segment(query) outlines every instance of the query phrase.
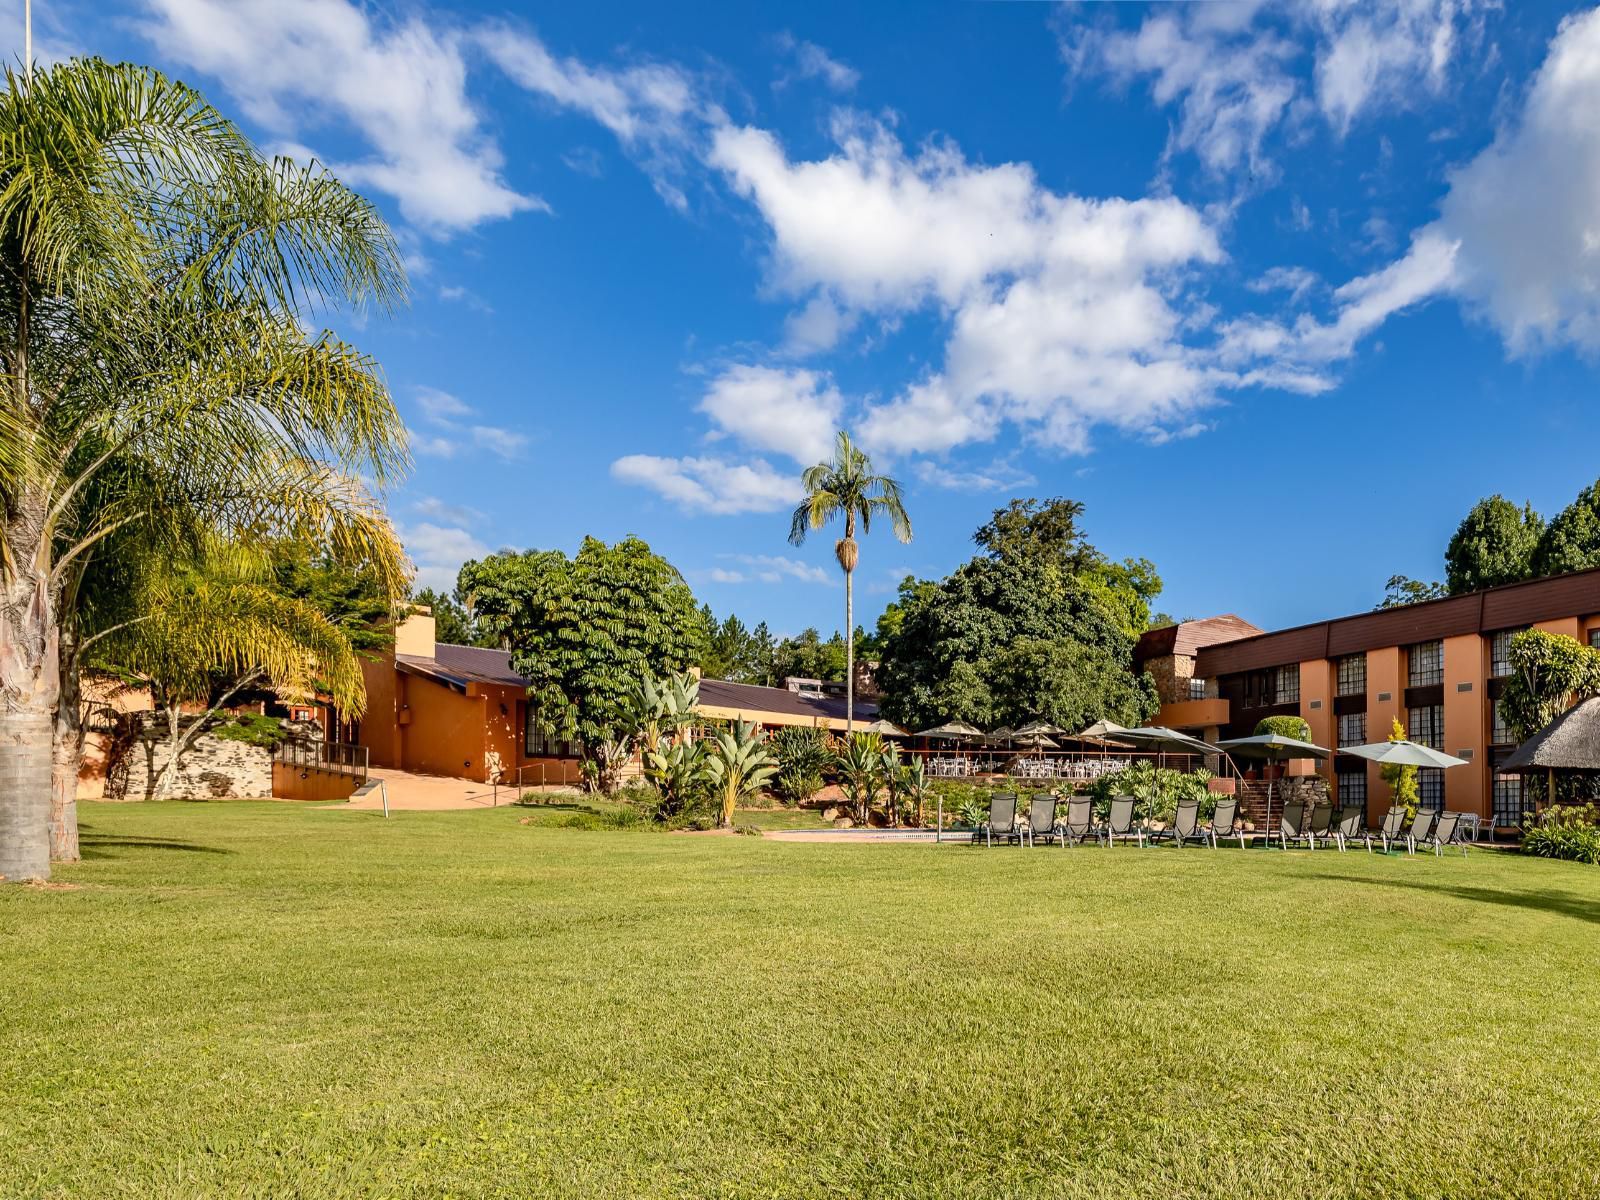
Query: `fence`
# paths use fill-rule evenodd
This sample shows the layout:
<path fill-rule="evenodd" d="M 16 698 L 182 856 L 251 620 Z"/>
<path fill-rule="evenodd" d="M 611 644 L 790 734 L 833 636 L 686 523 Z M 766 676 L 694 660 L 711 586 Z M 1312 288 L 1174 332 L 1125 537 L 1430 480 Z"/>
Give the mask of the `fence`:
<path fill-rule="evenodd" d="M 934 778 L 954 778 L 1001 775 L 1016 778 L 1090 782 L 1109 772 L 1120 770 L 1140 761 L 1185 770 L 1202 764 L 1216 769 L 1215 765 L 1201 761 L 1202 756 L 1177 753 L 1121 750 L 1104 754 L 1092 751 L 1010 751 L 979 749 L 958 751 L 907 750 L 906 755 L 924 758 L 927 776 Z"/>
<path fill-rule="evenodd" d="M 306 739 L 289 739 L 279 744 L 274 753 L 274 763 L 296 771 L 316 771 L 348 776 L 355 780 L 357 786 L 366 782 L 369 774 L 369 750 L 366 746 Z"/>

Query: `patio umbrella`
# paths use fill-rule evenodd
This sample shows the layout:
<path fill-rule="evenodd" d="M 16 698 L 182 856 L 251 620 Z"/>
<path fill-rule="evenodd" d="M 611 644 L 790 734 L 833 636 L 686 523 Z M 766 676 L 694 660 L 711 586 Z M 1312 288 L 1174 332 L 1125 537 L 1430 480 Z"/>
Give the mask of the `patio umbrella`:
<path fill-rule="evenodd" d="M 1068 731 L 1061 727 L 1052 723 L 1036 719 L 1018 727 L 1012 735 L 1018 740 L 1032 735 L 1041 734 L 1047 736 L 1056 736 L 1066 734 Z"/>
<path fill-rule="evenodd" d="M 1331 753 L 1330 749 L 1275 733 L 1266 733 L 1249 737 L 1220 741 L 1218 745 L 1232 755 L 1277 763 L 1297 758 L 1326 759 Z M 1273 781 L 1269 778 L 1267 792 L 1266 837 L 1265 844 L 1270 847 L 1270 827 L 1273 792 Z"/>
<path fill-rule="evenodd" d="M 905 737 L 910 736 L 908 731 L 883 718 L 879 718 L 861 728 L 861 732 L 874 733 L 887 737 Z"/>
<path fill-rule="evenodd" d="M 1166 727 L 1151 726 L 1120 729 L 1116 735 L 1116 741 L 1156 751 L 1159 756 L 1169 752 L 1190 755 L 1215 755 L 1226 758 L 1226 752 L 1215 746 L 1202 740 Z"/>
<path fill-rule="evenodd" d="M 1015 736 L 1015 732 L 1010 726 L 1002 726 L 989 732 L 986 739 L 992 744 L 1012 741 Z"/>
<path fill-rule="evenodd" d="M 1350 747 L 1341 747 L 1339 753 L 1353 755 L 1383 764 L 1405 765 L 1434 768 L 1446 768 L 1467 764 L 1465 760 L 1408 740 L 1373 743 Z"/>
<path fill-rule="evenodd" d="M 1059 745 L 1053 740 L 1042 732 L 1034 732 L 1024 735 L 1018 735 L 1013 740 L 1018 744 L 1037 749 L 1059 749 Z"/>
<path fill-rule="evenodd" d="M 959 720 L 952 720 L 938 726 L 916 732 L 916 737 L 941 738 L 966 741 L 975 740 L 982 740 L 985 736 L 983 732 L 967 722 Z"/>

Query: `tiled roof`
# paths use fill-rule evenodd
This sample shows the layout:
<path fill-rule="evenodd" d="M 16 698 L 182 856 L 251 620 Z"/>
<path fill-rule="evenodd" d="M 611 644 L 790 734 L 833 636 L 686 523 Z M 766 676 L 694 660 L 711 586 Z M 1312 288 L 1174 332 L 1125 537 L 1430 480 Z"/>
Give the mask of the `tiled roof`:
<path fill-rule="evenodd" d="M 432 657 L 396 654 L 397 665 L 461 689 L 473 682 L 525 688 L 531 682 L 512 669 L 510 653 L 506 651 L 438 643 Z"/>
<path fill-rule="evenodd" d="M 1232 641 L 1261 634 L 1263 630 L 1233 613 L 1209 618 L 1182 622 L 1176 625 L 1148 631 L 1140 637 L 1134 652 L 1135 661 L 1140 662 L 1168 655 L 1193 656 L 1203 647 Z"/>

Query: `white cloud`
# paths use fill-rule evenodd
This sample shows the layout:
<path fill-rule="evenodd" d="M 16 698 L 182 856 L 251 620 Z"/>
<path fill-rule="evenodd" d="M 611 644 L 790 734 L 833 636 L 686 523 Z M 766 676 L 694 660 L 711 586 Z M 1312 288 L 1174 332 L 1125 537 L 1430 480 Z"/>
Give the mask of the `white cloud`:
<path fill-rule="evenodd" d="M 1481 40 L 1485 0 L 1296 0 L 1283 4 L 1193 4 L 1150 12 L 1135 31 L 1079 24 L 1065 29 L 1061 49 L 1072 71 L 1101 71 L 1119 83 L 1148 78 L 1155 103 L 1178 106 L 1179 118 L 1168 149 L 1194 152 L 1209 169 L 1222 173 L 1246 164 L 1258 177 L 1272 168 L 1264 143 L 1277 129 L 1292 129 L 1315 111 L 1338 137 L 1368 112 L 1415 106 L 1421 99 L 1442 94 L 1462 44 Z M 1296 68 L 1309 56 L 1315 85 L 1307 94 Z"/>
<path fill-rule="evenodd" d="M 822 567 L 784 555 L 727 554 L 722 557 L 741 563 L 752 570 L 745 577 L 767 583 L 798 582 L 831 586 L 836 582 L 835 577 Z"/>
<path fill-rule="evenodd" d="M 676 458 L 637 454 L 621 457 L 612 464 L 611 476 L 620 482 L 647 487 L 689 511 L 722 514 L 777 511 L 796 504 L 802 496 L 797 475 L 778 471 L 763 459 L 737 463 L 711 457 L 690 457 Z"/>
<path fill-rule="evenodd" d="M 491 552 L 489 548 L 464 528 L 441 526 L 427 521 L 415 525 L 399 527 L 397 531 L 416 568 L 416 584 L 447 592 L 454 587 L 458 571 L 463 562 L 482 558 Z"/>
<path fill-rule="evenodd" d="M 917 479 L 929 485 L 950 490 L 973 492 L 1006 491 L 1029 486 L 1036 482 L 1035 477 L 1029 473 L 1001 460 L 997 460 L 984 467 L 965 469 L 929 460 L 924 460 L 916 464 L 914 472 Z"/>
<path fill-rule="evenodd" d="M 748 581 L 746 576 L 741 572 L 718 567 L 706 569 L 703 576 L 710 582 L 724 584 L 741 584 Z"/>
<path fill-rule="evenodd" d="M 145 0 L 151 15 L 139 22 L 139 30 L 164 56 L 218 78 L 251 118 L 281 136 L 301 136 L 306 129 L 327 123 L 351 127 L 372 147 L 372 156 L 332 165 L 343 180 L 393 195 L 407 219 L 436 233 L 447 233 L 527 210 L 548 208 L 540 198 L 517 193 L 503 179 L 503 155 L 482 128 L 479 115 L 467 93 L 467 68 L 460 36 L 448 26 L 414 16 L 402 22 L 384 21 L 369 8 L 340 0 Z"/>
<path fill-rule="evenodd" d="M 416 392 L 418 406 L 426 423 L 433 431 L 412 431 L 411 446 L 418 454 L 449 459 L 469 450 L 485 451 L 505 460 L 515 459 L 525 451 L 530 440 L 525 434 L 502 427 L 471 421 L 478 411 L 454 395 L 431 387 L 417 387 Z"/>
<path fill-rule="evenodd" d="M 454 504 L 432 496 L 423 496 L 411 503 L 410 508 L 414 513 L 432 520 L 463 526 L 469 525 L 484 518 L 484 512 L 464 505 Z"/>
<path fill-rule="evenodd" d="M 1247 290 L 1259 294 L 1268 294 L 1274 292 L 1287 292 L 1290 303 L 1297 303 L 1322 281 L 1314 272 L 1302 267 L 1277 266 L 1269 269 L 1260 276 L 1246 283 Z"/>
<path fill-rule="evenodd" d="M 790 33 L 784 33 L 778 38 L 779 49 L 793 59 L 793 68 L 774 81 L 774 88 L 783 88 L 795 79 L 818 79 L 835 92 L 849 92 L 859 84 L 859 72 L 834 58 L 823 48 L 811 42 L 797 39 Z"/>
<path fill-rule="evenodd" d="M 712 437 L 732 435 L 753 448 L 784 453 L 806 467 L 828 457 L 843 408 L 843 397 L 826 375 L 808 370 L 739 365 L 728 368 L 712 382 L 698 408 L 718 426 Z"/>
<path fill-rule="evenodd" d="M 784 349 L 786 353 L 801 357 L 830 350 L 855 327 L 857 320 L 856 314 L 840 308 L 826 294 L 814 295 L 800 310 L 793 313 L 786 319 Z"/>
<path fill-rule="evenodd" d="M 460 303 L 472 310 L 484 314 L 493 314 L 493 308 L 472 290 L 462 285 L 443 285 L 438 290 L 438 299 L 448 303 Z"/>

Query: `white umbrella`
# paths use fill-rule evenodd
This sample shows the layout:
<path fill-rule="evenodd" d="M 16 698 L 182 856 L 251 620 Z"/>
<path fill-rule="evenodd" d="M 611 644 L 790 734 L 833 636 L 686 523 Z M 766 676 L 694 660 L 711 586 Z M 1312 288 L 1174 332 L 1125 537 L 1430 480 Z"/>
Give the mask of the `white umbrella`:
<path fill-rule="evenodd" d="M 1465 760 L 1408 740 L 1373 743 L 1349 747 L 1341 747 L 1338 753 L 1360 757 L 1383 764 L 1404 765 L 1433 768 L 1446 768 L 1467 764 Z"/>

